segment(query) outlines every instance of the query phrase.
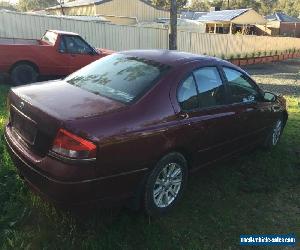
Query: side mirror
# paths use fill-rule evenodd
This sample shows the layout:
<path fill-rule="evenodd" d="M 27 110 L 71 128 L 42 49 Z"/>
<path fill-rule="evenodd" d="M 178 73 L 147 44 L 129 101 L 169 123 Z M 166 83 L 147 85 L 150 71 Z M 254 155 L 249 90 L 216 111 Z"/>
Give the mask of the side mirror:
<path fill-rule="evenodd" d="M 276 101 L 277 97 L 276 95 L 270 92 L 266 92 L 268 91 L 264 92 L 264 100 L 269 102 L 273 102 Z"/>
<path fill-rule="evenodd" d="M 87 54 L 92 56 L 96 54 L 95 53 L 94 51 L 89 51 Z"/>
<path fill-rule="evenodd" d="M 91 50 L 91 52 L 90 50 L 88 54 L 94 56 L 92 55 L 97 55 L 99 54 L 95 51 L 97 50 Z"/>

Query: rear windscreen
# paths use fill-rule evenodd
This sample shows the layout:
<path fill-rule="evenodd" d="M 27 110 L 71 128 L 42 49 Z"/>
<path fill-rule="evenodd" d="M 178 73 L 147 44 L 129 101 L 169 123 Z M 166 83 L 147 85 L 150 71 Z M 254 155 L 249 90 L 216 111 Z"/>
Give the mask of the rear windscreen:
<path fill-rule="evenodd" d="M 163 74 L 168 70 L 169 66 L 153 61 L 142 58 L 127 56 L 129 55 L 113 54 L 97 61 L 68 76 L 65 80 L 69 83 L 93 93 L 126 103 L 130 103 L 142 95 L 152 86 L 158 81 L 162 74 Z"/>

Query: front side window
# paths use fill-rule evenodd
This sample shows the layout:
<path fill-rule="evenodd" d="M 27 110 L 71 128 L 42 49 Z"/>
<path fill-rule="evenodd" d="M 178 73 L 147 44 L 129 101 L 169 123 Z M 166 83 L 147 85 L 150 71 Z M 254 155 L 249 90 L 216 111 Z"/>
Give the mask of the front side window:
<path fill-rule="evenodd" d="M 91 47 L 80 37 L 79 36 L 75 36 L 65 35 L 64 37 L 63 35 L 64 42 L 67 49 L 68 53 L 75 54 L 88 54 L 93 52 Z"/>
<path fill-rule="evenodd" d="M 142 58 L 129 56 L 116 53 L 105 57 L 92 63 L 67 77 L 65 81 L 71 84 L 93 93 L 107 97 L 125 103 L 130 103 L 139 97 L 159 80 L 164 73 L 170 68 L 170 66 L 154 61 Z"/>
<path fill-rule="evenodd" d="M 199 92 L 198 96 L 200 108 L 205 108 L 212 107 L 225 104 L 226 102 L 226 97 L 225 88 L 222 82 L 218 69 L 215 67 L 204 67 L 206 68 L 201 68 L 193 72 L 196 80 L 198 91 Z"/>
<path fill-rule="evenodd" d="M 249 78 L 244 74 L 236 70 L 229 68 L 224 67 L 223 69 L 228 82 L 227 82 L 229 89 L 231 93 L 231 103 L 239 103 L 244 102 L 242 103 L 251 102 L 257 100 L 257 99 L 259 95 L 256 89 L 251 83 Z"/>
<path fill-rule="evenodd" d="M 196 86 L 193 76 L 191 75 L 184 81 L 178 90 L 177 97 L 178 97 L 178 101 L 180 105 L 183 110 L 192 110 L 198 108 L 198 102 Z"/>
<path fill-rule="evenodd" d="M 65 44 L 63 39 L 60 39 L 59 50 L 59 52 L 64 53 L 66 52 L 66 49 Z"/>

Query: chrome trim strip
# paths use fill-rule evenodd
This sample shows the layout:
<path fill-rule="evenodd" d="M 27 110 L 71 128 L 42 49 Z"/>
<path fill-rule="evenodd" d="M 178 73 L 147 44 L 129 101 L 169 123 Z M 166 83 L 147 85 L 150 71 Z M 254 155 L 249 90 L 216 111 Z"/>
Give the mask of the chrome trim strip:
<path fill-rule="evenodd" d="M 80 159 L 74 159 L 62 156 L 51 150 L 48 153 L 49 156 L 61 161 L 72 164 L 73 163 L 77 164 L 82 163 L 87 164 L 85 163 L 94 162 L 96 161 L 96 158 Z"/>

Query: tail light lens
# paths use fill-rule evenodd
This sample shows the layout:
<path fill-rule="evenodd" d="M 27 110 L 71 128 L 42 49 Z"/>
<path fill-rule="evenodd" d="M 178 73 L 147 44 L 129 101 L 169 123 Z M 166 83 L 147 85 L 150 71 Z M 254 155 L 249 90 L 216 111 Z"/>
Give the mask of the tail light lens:
<path fill-rule="evenodd" d="M 52 151 L 62 156 L 75 159 L 87 159 L 96 158 L 97 148 L 95 144 L 89 141 L 71 133 L 63 129 L 60 129 L 57 134 L 53 144 Z"/>

